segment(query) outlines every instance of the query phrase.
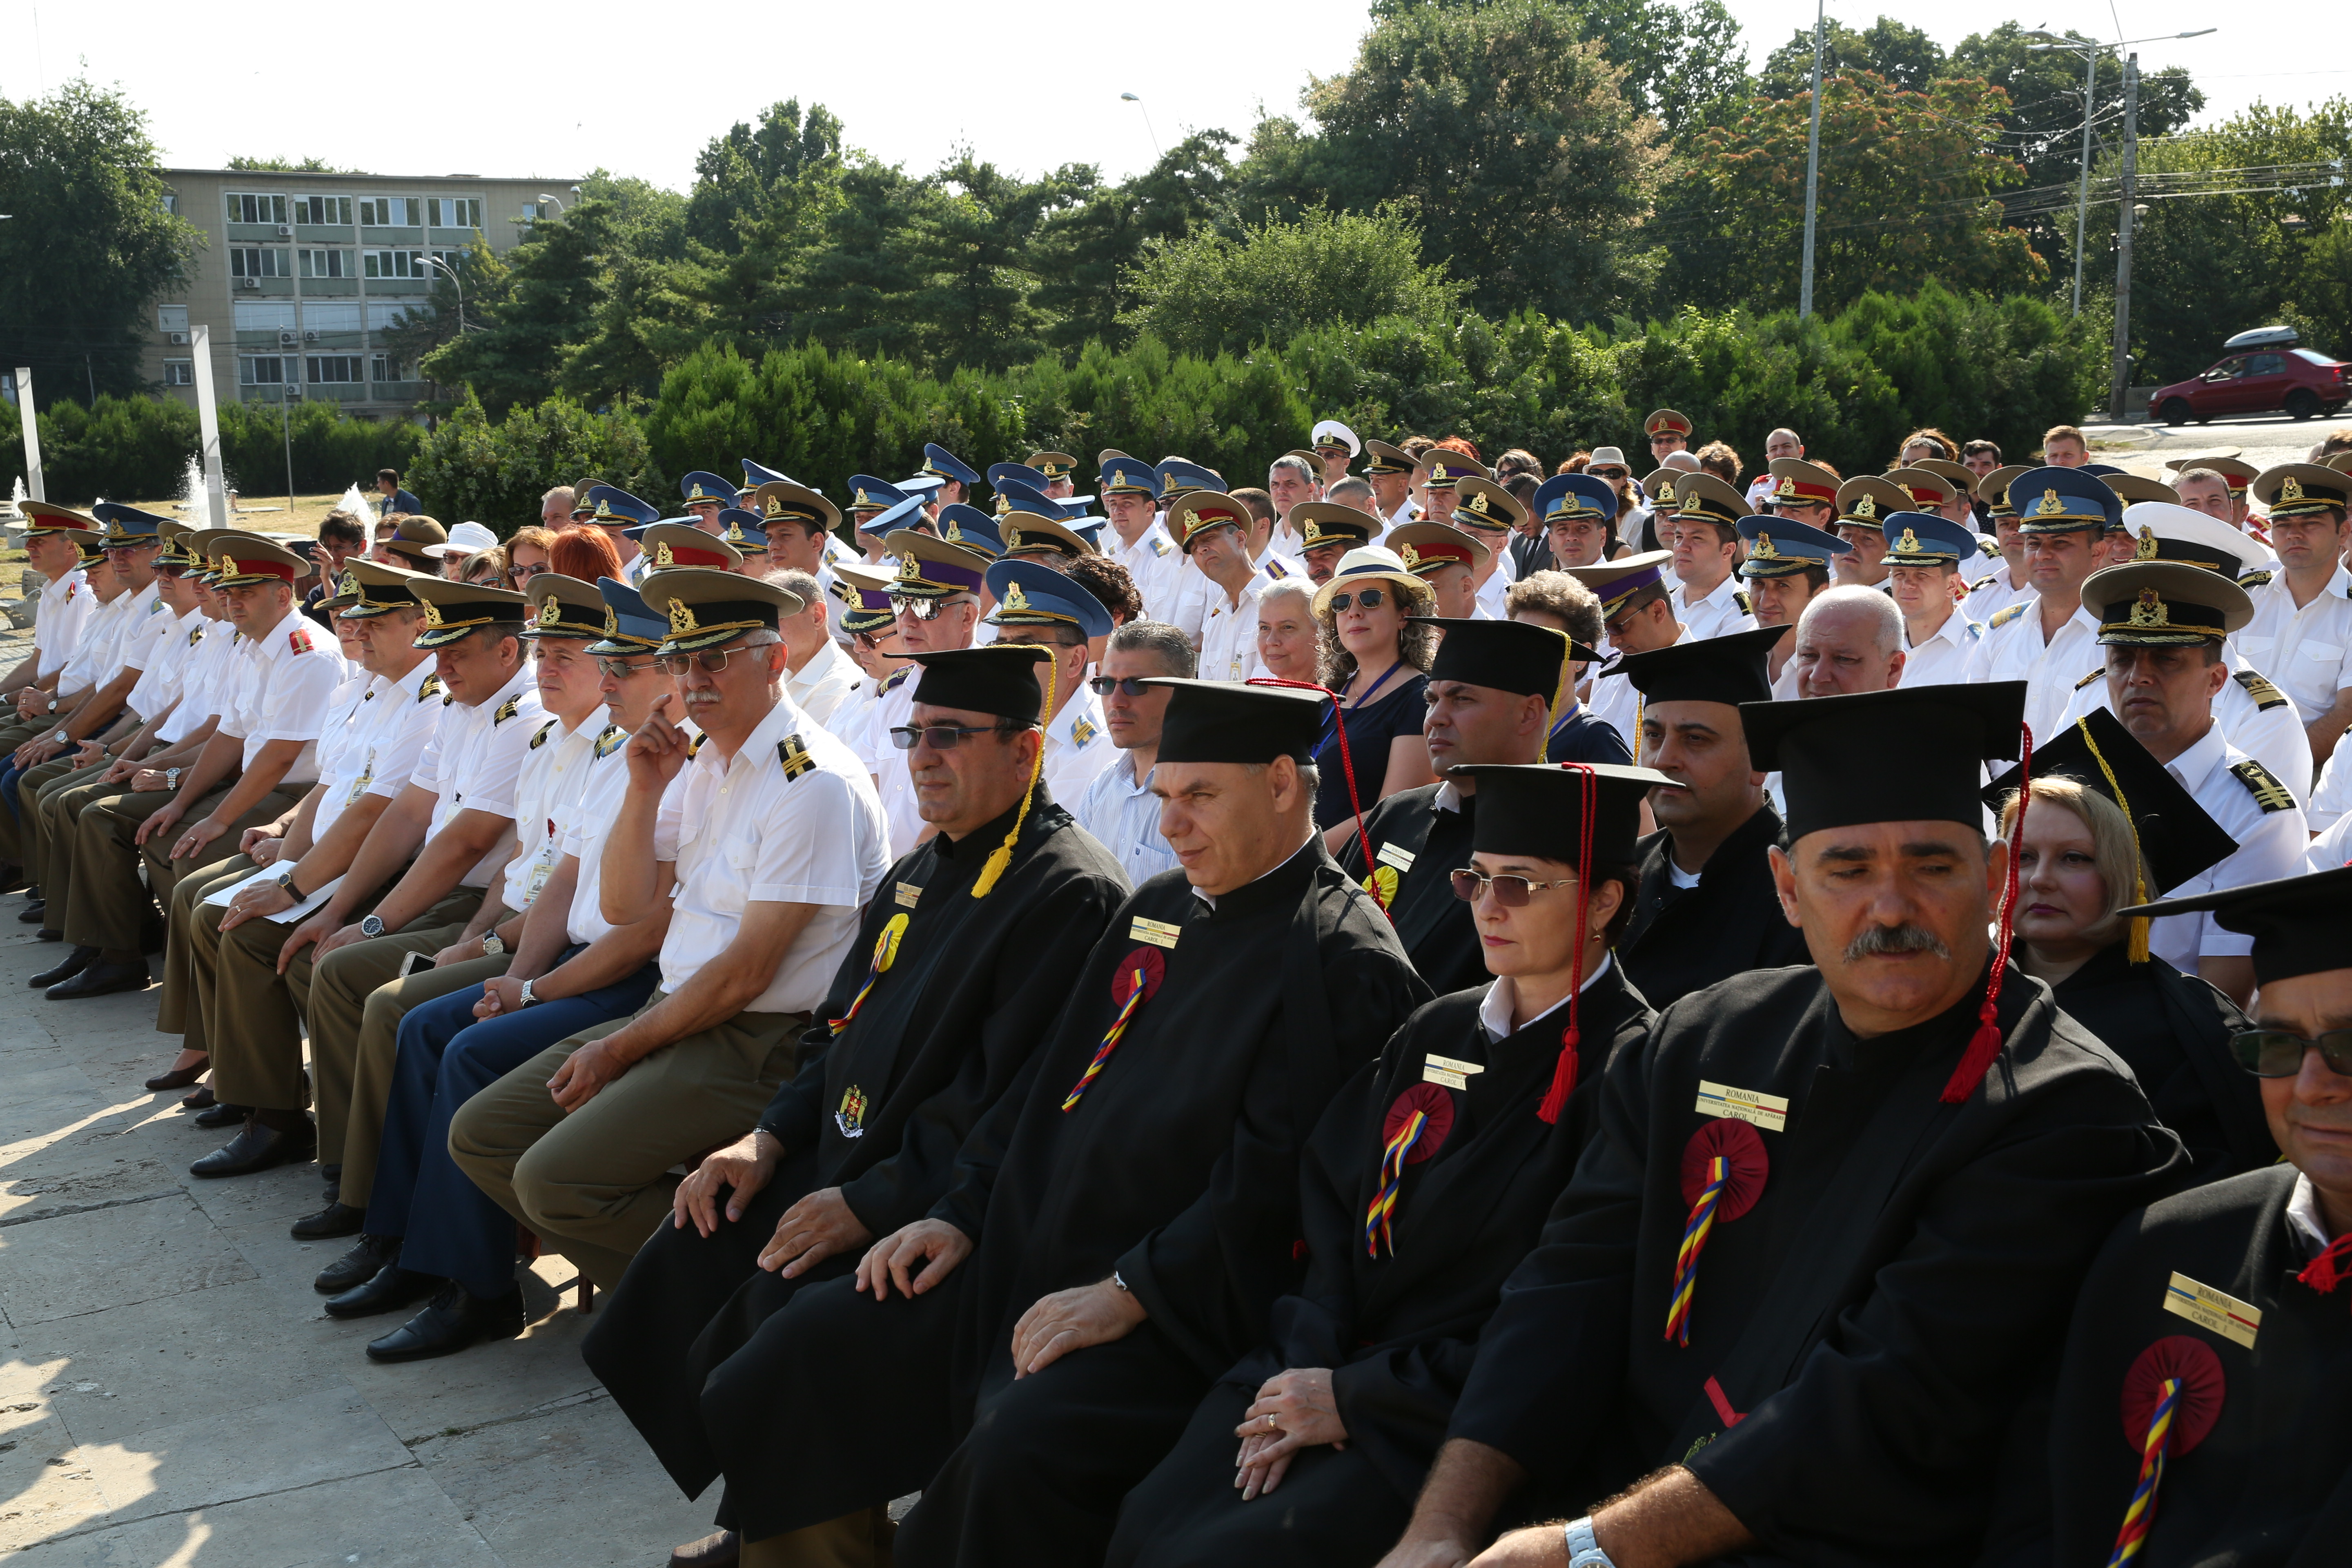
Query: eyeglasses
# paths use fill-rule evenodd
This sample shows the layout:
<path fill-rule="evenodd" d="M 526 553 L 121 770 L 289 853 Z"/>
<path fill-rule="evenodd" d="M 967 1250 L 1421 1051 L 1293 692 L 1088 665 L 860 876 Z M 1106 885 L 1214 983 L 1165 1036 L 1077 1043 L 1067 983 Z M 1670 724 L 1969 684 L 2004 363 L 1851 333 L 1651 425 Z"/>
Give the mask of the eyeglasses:
<path fill-rule="evenodd" d="M 1591 476 L 1606 480 L 1613 481 L 1630 478 L 1629 468 L 1590 468 L 1586 470 Z"/>
<path fill-rule="evenodd" d="M 1145 682 L 1148 678 L 1122 678 L 1095 677 L 1087 681 L 1089 687 L 1097 696 L 1108 697 L 1115 690 L 1131 699 L 1140 698 L 1149 694 Z"/>
<path fill-rule="evenodd" d="M 551 566 L 544 563 L 528 564 L 519 563 L 508 567 L 508 575 L 514 580 L 525 582 L 538 574 L 551 572 Z"/>
<path fill-rule="evenodd" d="M 2240 1066 L 2260 1078 L 2292 1078 L 2300 1072 L 2306 1049 L 2318 1049 L 2331 1072 L 2352 1077 L 2352 1028 L 2326 1031 L 2313 1040 L 2283 1030 L 2255 1029 L 2232 1033 L 2230 1045 Z"/>
<path fill-rule="evenodd" d="M 894 614 L 905 614 L 923 622 L 938 618 L 942 605 L 951 601 L 946 599 L 891 594 L 889 599 Z"/>
<path fill-rule="evenodd" d="M 890 728 L 888 733 L 898 749 L 911 752 L 919 743 L 927 744 L 934 751 L 954 750 L 965 737 L 992 733 L 1011 733 L 1024 726 L 1000 725 L 971 727 L 948 725 L 902 726 Z"/>
<path fill-rule="evenodd" d="M 756 651 L 739 648 L 720 648 L 693 653 L 656 656 L 653 661 L 664 673 L 675 679 L 682 679 L 698 665 L 703 672 L 716 675 L 727 668 L 733 651 Z"/>
<path fill-rule="evenodd" d="M 1386 601 L 1386 595 L 1379 588 L 1368 588 L 1358 591 L 1335 595 L 1330 602 L 1330 608 L 1335 612 L 1344 612 L 1354 606 L 1368 610 L 1380 608 Z"/>
<path fill-rule="evenodd" d="M 595 661 L 596 667 L 603 677 L 621 681 L 646 670 L 660 668 L 662 661 L 656 658 L 640 661 L 620 658 L 599 657 Z"/>
<path fill-rule="evenodd" d="M 1462 868 L 1451 872 L 1452 888 L 1457 898 L 1475 903 L 1491 888 L 1496 902 L 1503 908 L 1517 908 L 1526 906 L 1534 891 L 1575 886 L 1574 879 L 1538 882 L 1516 875 L 1502 875 L 1490 878 L 1470 868 Z"/>

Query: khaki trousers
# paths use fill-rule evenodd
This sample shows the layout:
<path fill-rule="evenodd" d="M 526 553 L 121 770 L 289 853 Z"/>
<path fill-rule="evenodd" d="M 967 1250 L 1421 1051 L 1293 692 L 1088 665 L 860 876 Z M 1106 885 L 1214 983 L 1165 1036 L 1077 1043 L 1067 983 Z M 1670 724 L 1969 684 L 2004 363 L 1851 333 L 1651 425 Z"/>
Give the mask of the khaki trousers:
<path fill-rule="evenodd" d="M 156 1025 L 158 1032 L 184 1035 L 184 1048 L 208 1052 L 205 1012 L 199 1004 L 195 977 L 197 938 L 195 921 L 204 899 L 218 889 L 239 882 L 257 868 L 247 856 L 237 854 L 183 877 L 175 888 L 166 917 L 167 933 L 162 993 Z M 208 965 L 215 955 L 206 952 L 205 961 Z"/>
<path fill-rule="evenodd" d="M 460 991 L 477 991 L 486 982 L 504 974 L 511 963 L 511 954 L 476 958 L 422 971 L 379 985 L 364 998 L 358 1040 L 351 1068 L 350 1102 L 341 1150 L 339 1202 L 363 1209 L 369 1201 L 398 1048 L 400 1026 L 407 1012 L 418 1005 Z"/>
<path fill-rule="evenodd" d="M 137 952 L 145 922 L 169 907 L 170 893 L 183 877 L 235 851 L 244 828 L 278 818 L 299 798 L 278 790 L 268 793 L 194 859 L 170 860 L 171 847 L 186 826 L 205 818 L 225 799 L 231 785 L 225 784 L 194 804 L 174 832 L 155 834 L 144 847 L 135 841 L 141 826 L 173 798 L 164 792 L 124 793 L 93 802 L 77 825 L 72 895 L 62 928 L 68 942 L 77 946 Z M 142 885 L 139 873 L 144 865 L 148 880 Z"/>
<path fill-rule="evenodd" d="M 18 774 L 16 783 L 17 812 L 13 815 L 0 805 L 0 859 L 26 867 L 29 875 L 39 867 L 36 825 L 39 794 L 44 787 L 75 771 L 74 753 L 70 751 Z"/>
<path fill-rule="evenodd" d="M 278 821 L 296 807 L 310 789 L 310 784 L 285 784 L 265 795 L 253 807 L 227 825 L 224 833 L 186 860 L 172 858 L 173 845 L 180 835 L 217 810 L 234 784 L 234 779 L 213 791 L 194 805 L 173 834 L 152 836 L 141 849 L 150 889 L 158 910 L 168 910 L 173 889 L 182 879 L 236 851 L 245 829 Z"/>
<path fill-rule="evenodd" d="M 43 928 L 61 932 L 69 898 L 77 825 L 82 813 L 97 801 L 126 790 L 126 783 L 102 783 L 109 763 L 92 768 L 72 771 L 45 785 L 26 819 L 27 873 L 37 884 L 52 912 L 44 918 Z"/>
<path fill-rule="evenodd" d="M 555 1103 L 546 1084 L 567 1057 L 583 1043 L 627 1026 L 614 1025 L 562 1042 L 520 1066 L 457 1111 L 448 1138 L 451 1156 L 478 1187 L 604 1289 L 615 1289 L 638 1247 L 670 1213 L 676 1179 L 669 1168 L 740 1136 L 754 1125 L 778 1084 L 791 1073 L 806 1015 L 746 1013 L 652 1052 L 569 1114 Z"/>

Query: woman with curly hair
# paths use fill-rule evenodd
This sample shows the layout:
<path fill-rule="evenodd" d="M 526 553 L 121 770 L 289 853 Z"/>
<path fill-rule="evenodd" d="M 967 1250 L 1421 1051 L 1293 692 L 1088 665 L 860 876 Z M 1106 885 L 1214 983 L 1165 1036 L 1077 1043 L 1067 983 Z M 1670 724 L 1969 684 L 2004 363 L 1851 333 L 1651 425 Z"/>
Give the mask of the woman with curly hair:
<path fill-rule="evenodd" d="M 1375 546 L 1349 551 L 1313 601 L 1319 632 L 1321 682 L 1338 694 L 1347 729 L 1347 752 L 1354 766 L 1358 808 L 1367 811 L 1386 795 L 1435 781 L 1423 733 L 1426 678 L 1440 634 L 1437 628 L 1408 619 L 1434 613 L 1434 595 L 1392 552 Z M 1355 832 L 1356 810 L 1351 807 L 1336 720 L 1328 716 L 1314 760 L 1320 772 L 1315 819 L 1326 828 L 1326 843 L 1336 847 Z"/>

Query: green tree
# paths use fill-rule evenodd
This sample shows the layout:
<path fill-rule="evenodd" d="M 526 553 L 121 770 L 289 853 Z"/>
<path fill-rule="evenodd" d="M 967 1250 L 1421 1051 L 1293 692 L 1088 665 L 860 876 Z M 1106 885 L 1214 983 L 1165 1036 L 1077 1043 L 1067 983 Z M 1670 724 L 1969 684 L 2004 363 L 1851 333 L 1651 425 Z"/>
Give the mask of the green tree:
<path fill-rule="evenodd" d="M 932 178 L 940 199 L 926 204 L 915 234 L 916 258 L 925 280 L 904 302 L 917 323 L 917 341 L 928 360 L 937 365 L 966 364 L 999 369 L 1033 356 L 1040 347 L 1044 316 L 1032 301 L 1031 240 L 1048 214 L 1071 204 L 1093 183 L 1093 171 L 1083 166 L 1068 166 L 1031 182 L 980 160 L 967 147 Z"/>
<path fill-rule="evenodd" d="M 141 355 L 156 325 L 146 308 L 164 290 L 183 284 L 202 233 L 164 207 L 169 191 L 154 169 L 160 155 L 148 135 L 145 116 L 121 95 L 77 79 L 45 99 L 0 101 L 0 208 L 14 218 L 0 225 L 0 363 L 31 367 L 37 397 L 45 405 L 63 395 L 131 392 L 142 387 Z"/>
<path fill-rule="evenodd" d="M 1232 167 L 1225 152 L 1236 140 L 1223 130 L 1195 132 L 1162 155 L 1150 170 L 1113 187 L 1089 183 L 1069 205 L 1045 216 L 1032 240 L 1028 265 L 1037 280 L 1031 301 L 1047 320 L 1046 340 L 1056 348 L 1072 351 L 1093 340 L 1121 346 L 1132 334 L 1126 320 L 1139 305 L 1130 276 L 1149 242 L 1178 240 L 1199 226 L 1225 218 L 1230 212 Z"/>
<path fill-rule="evenodd" d="M 583 196 L 563 217 L 536 221 L 525 241 L 506 254 L 504 275 L 486 300 L 467 291 L 467 331 L 422 357 L 420 370 L 444 385 L 465 384 L 487 405 L 499 411 L 543 397 L 552 385 L 573 346 L 588 340 L 608 282 L 605 252 L 614 209 L 610 202 Z"/>
<path fill-rule="evenodd" d="M 1599 42 L 1606 58 L 1625 69 L 1623 90 L 1635 112 L 1655 116 L 1678 145 L 1706 127 L 1727 120 L 1748 93 L 1747 56 L 1737 20 L 1720 0 L 1573 0 L 1586 36 Z"/>
<path fill-rule="evenodd" d="M 1824 79 L 1840 72 L 1869 71 L 1906 91 L 1924 92 L 1947 71 L 1946 51 L 1925 32 L 1882 16 L 1868 28 L 1858 32 L 1833 20 L 1827 22 L 1822 37 L 1822 67 Z M 1799 29 L 1790 41 L 1772 52 L 1758 73 L 1758 90 L 1768 97 L 1783 98 L 1810 94 L 1814 47 L 1813 30 Z"/>
<path fill-rule="evenodd" d="M 1232 238 L 1207 229 L 1188 237 L 1150 244 L 1130 284 L 1140 300 L 1135 322 L 1181 353 L 1244 353 L 1263 342 L 1278 347 L 1306 328 L 1330 322 L 1360 324 L 1391 316 L 1436 324 L 1458 310 L 1465 288 L 1422 260 L 1423 236 L 1402 207 L 1391 204 L 1369 216 L 1309 209 L 1297 223 L 1267 222 Z"/>
<path fill-rule="evenodd" d="M 314 172 L 347 174 L 366 174 L 369 171 L 337 166 L 315 156 L 306 156 L 299 160 L 290 160 L 281 156 L 257 157 L 234 154 L 226 163 L 231 170 L 280 173 Z"/>
<path fill-rule="evenodd" d="M 404 476 L 431 515 L 447 521 L 469 520 L 484 522 L 504 537 L 520 525 L 538 522 L 540 496 L 551 486 L 588 478 L 647 496 L 662 493 L 669 481 L 652 461 L 645 433 L 634 416 L 623 411 L 601 415 L 562 396 L 516 405 L 496 419 L 472 392 L 424 439 Z"/>
<path fill-rule="evenodd" d="M 695 241 L 717 250 L 731 250 L 740 244 L 738 226 L 780 200 L 803 204 L 837 181 L 843 166 L 842 122 L 822 105 L 812 104 L 804 117 L 798 99 L 770 105 L 756 128 L 740 121 L 708 144 L 697 160 L 695 187 L 686 205 L 686 230 Z"/>

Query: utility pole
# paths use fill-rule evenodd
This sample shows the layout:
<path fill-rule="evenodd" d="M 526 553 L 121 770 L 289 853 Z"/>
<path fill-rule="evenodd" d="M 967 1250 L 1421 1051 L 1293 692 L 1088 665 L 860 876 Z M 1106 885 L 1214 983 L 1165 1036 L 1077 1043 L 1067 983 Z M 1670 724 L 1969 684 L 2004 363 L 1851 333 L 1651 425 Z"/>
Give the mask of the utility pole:
<path fill-rule="evenodd" d="M 1822 76 L 1825 26 L 1825 0 L 1818 0 L 1811 78 L 1811 100 L 1804 229 L 1799 309 L 1801 320 L 1809 318 L 1812 310 L 1819 168 L 1819 151 L 1822 113 Z"/>
<path fill-rule="evenodd" d="M 2074 273 L 2073 297 L 2073 315 L 2078 319 L 2081 312 L 2084 275 L 2084 251 L 2088 195 L 2089 174 L 2092 160 L 2092 138 L 2095 97 L 2095 74 L 2098 54 L 2097 49 L 2085 49 L 2084 111 L 2076 233 L 2074 242 Z"/>
<path fill-rule="evenodd" d="M 2135 214 L 2137 160 L 2137 104 L 2139 84 L 2136 52 L 2126 57 L 2124 76 L 2125 112 L 2117 242 L 2117 263 L 2110 396 L 2111 416 L 2119 424 L 2126 416 L 2131 366 L 2129 349 L 2130 277 Z"/>

